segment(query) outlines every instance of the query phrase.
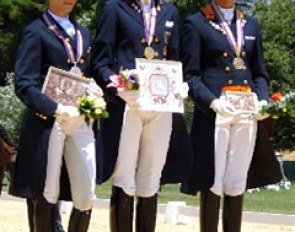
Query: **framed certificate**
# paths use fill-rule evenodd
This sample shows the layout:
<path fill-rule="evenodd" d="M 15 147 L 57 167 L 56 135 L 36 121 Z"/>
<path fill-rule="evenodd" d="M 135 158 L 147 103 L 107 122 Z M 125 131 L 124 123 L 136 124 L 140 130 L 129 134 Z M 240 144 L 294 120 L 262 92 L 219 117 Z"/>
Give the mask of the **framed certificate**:
<path fill-rule="evenodd" d="M 257 113 L 258 111 L 258 101 L 257 96 L 256 94 L 251 92 L 231 91 L 226 91 L 226 99 L 233 105 L 237 112 L 242 113 Z"/>
<path fill-rule="evenodd" d="M 52 66 L 49 69 L 43 85 L 42 92 L 48 96 L 55 101 L 64 105 L 72 106 L 76 106 L 77 99 L 81 96 L 86 95 L 86 90 L 89 83 L 90 79 L 81 76 Z"/>
<path fill-rule="evenodd" d="M 183 100 L 176 97 L 176 88 L 181 88 L 183 81 L 182 66 L 181 62 L 170 61 L 154 60 L 149 60 L 141 58 L 137 58 L 136 61 L 136 68 L 138 72 L 140 85 L 139 109 L 145 111 L 173 112 L 183 113 L 184 109 Z"/>

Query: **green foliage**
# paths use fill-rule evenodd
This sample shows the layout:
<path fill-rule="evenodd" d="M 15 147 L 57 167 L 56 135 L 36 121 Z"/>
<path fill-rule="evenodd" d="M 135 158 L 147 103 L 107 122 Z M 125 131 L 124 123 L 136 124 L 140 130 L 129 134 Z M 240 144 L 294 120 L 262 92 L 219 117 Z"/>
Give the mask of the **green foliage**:
<path fill-rule="evenodd" d="M 255 12 L 260 20 L 264 46 L 264 53 L 268 72 L 270 78 L 271 92 L 281 92 L 284 94 L 291 91 L 295 91 L 295 25 L 294 23 L 295 19 L 295 3 L 291 0 L 273 0 L 270 5 L 267 0 L 259 0 Z M 286 149 L 295 150 L 295 106 L 294 99 L 288 110 L 286 117 L 279 119 L 275 121 L 275 141 L 278 149 Z"/>
<path fill-rule="evenodd" d="M 0 61 L 0 83 L 4 83 L 6 72 L 10 72 L 13 71 L 13 67 L 16 54 L 16 50 L 18 43 L 21 30 L 25 25 L 31 21 L 31 19 L 37 17 L 40 11 L 40 8 L 42 5 L 29 0 L 0 0 L 0 52 L 1 56 Z"/>
<path fill-rule="evenodd" d="M 20 39 L 21 33 L 24 27 L 32 21 L 37 18 L 41 16 L 43 11 L 47 7 L 46 0 L 0 0 L 0 85 L 5 85 L 5 80 L 6 72 L 11 72 L 13 71 L 17 49 Z M 95 20 L 97 8 L 96 9 L 97 0 L 79 0 L 77 5 L 72 14 L 74 18 L 78 20 L 82 24 L 87 26 L 93 30 L 95 26 Z"/>
<path fill-rule="evenodd" d="M 184 113 L 184 117 L 186 125 L 189 131 L 191 130 L 192 121 L 193 119 L 194 103 L 192 99 L 191 98 L 187 98 L 186 100 L 185 98 L 184 105 L 185 111 Z"/>
<path fill-rule="evenodd" d="M 6 129 L 10 139 L 11 139 L 14 144 L 17 144 L 19 138 L 22 118 L 23 118 L 23 114 L 25 107 L 20 101 L 17 97 L 14 92 L 14 77 L 13 73 L 8 73 L 6 79 L 8 84 L 4 87 L 0 87 L 0 120 L 0 124 Z"/>
<path fill-rule="evenodd" d="M 100 10 L 100 4 L 101 0 L 97 1 L 98 0 L 79 0 L 72 14 L 77 21 L 82 25 L 83 25 L 87 27 L 94 33 L 91 34 L 94 34 L 96 23 L 97 12 Z"/>
<path fill-rule="evenodd" d="M 179 19 L 181 23 L 187 15 L 188 16 L 198 12 L 204 5 L 212 1 L 208 0 L 171 0 L 166 1 L 169 2 L 176 6 L 178 9 L 179 15 Z"/>

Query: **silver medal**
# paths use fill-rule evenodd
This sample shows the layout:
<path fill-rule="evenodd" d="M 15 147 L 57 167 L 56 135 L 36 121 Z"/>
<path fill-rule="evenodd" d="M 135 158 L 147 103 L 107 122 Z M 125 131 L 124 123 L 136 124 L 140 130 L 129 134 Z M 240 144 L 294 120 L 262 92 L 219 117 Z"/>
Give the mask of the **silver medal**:
<path fill-rule="evenodd" d="M 233 66 L 236 67 L 234 68 L 238 70 L 245 69 L 245 64 L 242 58 L 238 57 L 235 57 L 233 61 Z"/>
<path fill-rule="evenodd" d="M 78 75 L 82 75 L 81 69 L 77 66 L 75 64 L 70 70 L 71 73 Z"/>

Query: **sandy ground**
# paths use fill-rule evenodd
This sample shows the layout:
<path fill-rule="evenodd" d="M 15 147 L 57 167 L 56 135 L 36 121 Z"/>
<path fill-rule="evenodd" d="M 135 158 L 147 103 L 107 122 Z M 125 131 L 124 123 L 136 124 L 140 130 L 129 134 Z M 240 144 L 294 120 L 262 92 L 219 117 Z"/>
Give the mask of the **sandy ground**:
<path fill-rule="evenodd" d="M 290 161 L 295 161 L 295 151 L 287 151 L 289 150 L 285 151 L 280 152 L 280 153 L 282 156 L 283 160 Z"/>
<path fill-rule="evenodd" d="M 22 200 L 5 200 L 0 198 L 0 232 L 29 232 L 27 224 L 26 213 L 26 203 Z M 163 214 L 159 214 L 157 220 L 157 232 L 199 232 L 198 223 L 198 217 L 188 217 L 182 216 L 182 223 L 176 224 L 169 224 L 164 222 L 165 218 Z M 243 222 L 242 232 L 295 232 L 295 226 L 288 226 L 268 224 L 261 224 L 255 223 Z M 108 209 L 102 209 L 94 208 L 90 226 L 89 232 L 109 232 L 109 226 L 108 224 L 109 220 Z M 63 224 L 65 228 L 68 222 L 69 215 L 64 213 L 62 216 Z M 222 232 L 221 228 L 219 231 Z"/>

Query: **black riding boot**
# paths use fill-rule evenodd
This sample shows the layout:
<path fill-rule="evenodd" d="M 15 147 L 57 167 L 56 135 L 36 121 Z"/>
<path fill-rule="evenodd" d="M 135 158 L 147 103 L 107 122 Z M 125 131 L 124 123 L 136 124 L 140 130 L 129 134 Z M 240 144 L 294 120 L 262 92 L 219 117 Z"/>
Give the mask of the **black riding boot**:
<path fill-rule="evenodd" d="M 29 223 L 31 224 L 32 222 L 34 229 L 31 231 L 38 232 L 50 232 L 54 231 L 54 210 L 56 206 L 55 204 L 50 204 L 43 196 L 36 199 L 32 200 L 32 205 L 29 206 L 30 202 L 28 202 Z M 32 213 L 32 217 L 30 220 L 30 213 Z M 29 207 L 32 207 L 33 205 L 33 210 Z"/>
<path fill-rule="evenodd" d="M 30 199 L 27 199 L 27 209 L 28 221 L 30 232 L 36 232 L 34 226 L 34 200 Z M 61 223 L 61 217 L 59 211 L 59 205 L 57 204 L 58 205 L 53 205 L 54 209 L 54 216 L 53 220 L 54 222 L 53 226 L 54 228 L 53 232 L 64 232 L 64 230 Z"/>
<path fill-rule="evenodd" d="M 134 202 L 134 198 L 125 193 L 121 188 L 113 186 L 112 191 L 110 210 L 110 224 L 111 232 L 132 232 L 133 230 L 133 214 Z"/>
<path fill-rule="evenodd" d="M 199 214 L 200 222 L 200 232 L 217 232 L 218 230 L 219 211 L 220 203 L 220 196 L 217 195 L 213 193 L 209 190 L 205 190 L 201 192 L 200 201 L 200 216 Z"/>
<path fill-rule="evenodd" d="M 152 197 L 146 198 L 138 197 L 137 207 L 136 216 L 136 232 L 154 232 L 155 230 L 156 225 L 157 207 L 157 194 L 156 194 Z"/>
<path fill-rule="evenodd" d="M 226 232 L 240 232 L 241 230 L 242 210 L 243 199 L 243 195 L 233 197 L 225 195 L 224 199 L 223 214 L 223 231 Z"/>
<path fill-rule="evenodd" d="M 68 232 L 87 232 L 89 225 L 92 211 L 90 210 L 81 211 L 75 208 L 73 208 L 70 216 Z"/>

